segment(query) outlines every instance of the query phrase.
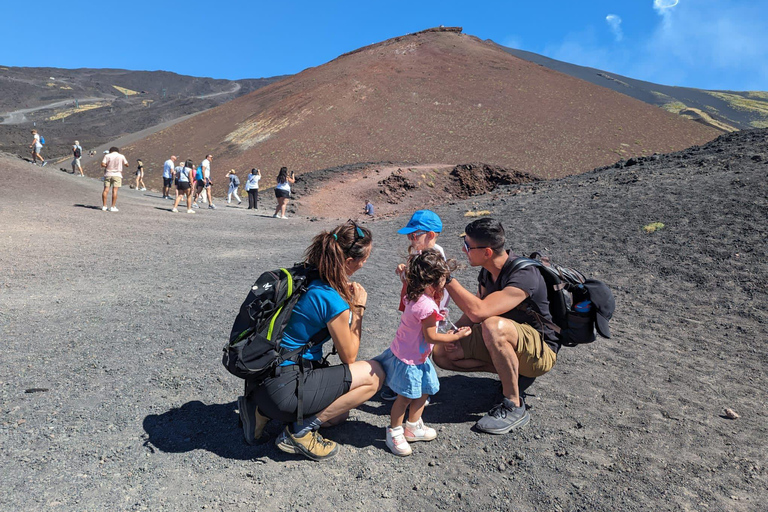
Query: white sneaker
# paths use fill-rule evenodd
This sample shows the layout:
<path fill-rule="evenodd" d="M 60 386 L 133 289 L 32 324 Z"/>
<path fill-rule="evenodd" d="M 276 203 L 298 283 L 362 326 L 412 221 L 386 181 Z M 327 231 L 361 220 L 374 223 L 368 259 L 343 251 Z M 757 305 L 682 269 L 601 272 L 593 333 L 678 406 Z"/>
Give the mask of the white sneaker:
<path fill-rule="evenodd" d="M 107 211 L 108 209 L 108 207 L 106 206 L 102 206 L 102 211 Z"/>
<path fill-rule="evenodd" d="M 406 420 L 404 432 L 404 438 L 409 442 L 426 441 L 430 441 L 436 438 L 437 434 L 436 430 L 425 425 L 421 417 L 416 423 L 412 423 Z"/>
<path fill-rule="evenodd" d="M 273 213 L 273 218 L 281 218 L 281 216 L 279 214 L 275 213 L 274 215 Z"/>
<path fill-rule="evenodd" d="M 179 211 L 177 208 L 173 208 L 171 211 L 174 213 L 178 213 Z"/>
<path fill-rule="evenodd" d="M 402 425 L 398 427 L 388 427 L 386 430 L 386 444 L 391 451 L 396 455 L 401 456 L 406 456 L 411 455 L 412 450 L 404 436 L 404 430 Z"/>
<path fill-rule="evenodd" d="M 118 208 L 113 206 L 114 207 L 111 207 L 109 211 L 112 212 L 119 212 Z"/>
<path fill-rule="evenodd" d="M 210 209 L 214 209 L 214 211 L 217 207 L 213 204 L 209 204 L 208 208 Z"/>
<path fill-rule="evenodd" d="M 139 190 L 141 191 L 145 191 L 148 190 L 144 187 L 143 187 Z"/>
<path fill-rule="evenodd" d="M 192 209 L 188 209 L 187 212 L 189 214 L 195 214 L 196 212 Z"/>

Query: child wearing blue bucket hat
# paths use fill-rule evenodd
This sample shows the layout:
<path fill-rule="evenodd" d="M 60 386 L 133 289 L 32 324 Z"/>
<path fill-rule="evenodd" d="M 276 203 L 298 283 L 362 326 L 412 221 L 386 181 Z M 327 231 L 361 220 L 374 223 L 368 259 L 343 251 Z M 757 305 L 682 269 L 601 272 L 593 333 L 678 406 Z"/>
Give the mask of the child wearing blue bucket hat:
<path fill-rule="evenodd" d="M 406 226 L 398 230 L 398 234 L 406 235 L 410 243 L 408 250 L 409 254 L 415 254 L 427 249 L 433 249 L 439 252 L 443 259 L 446 259 L 444 250 L 436 241 L 443 228 L 442 221 L 436 213 L 430 210 L 417 210 L 411 217 Z M 406 284 L 404 274 L 406 264 L 402 263 L 397 266 L 396 271 L 402 282 L 402 287 L 399 297 L 399 311 L 404 312 L 405 308 Z M 398 397 L 386 384 L 382 390 L 380 395 L 383 400 L 392 401 Z M 444 292 L 443 298 L 439 304 L 440 313 L 445 317 L 447 323 L 447 305 L 450 299 L 448 293 Z"/>

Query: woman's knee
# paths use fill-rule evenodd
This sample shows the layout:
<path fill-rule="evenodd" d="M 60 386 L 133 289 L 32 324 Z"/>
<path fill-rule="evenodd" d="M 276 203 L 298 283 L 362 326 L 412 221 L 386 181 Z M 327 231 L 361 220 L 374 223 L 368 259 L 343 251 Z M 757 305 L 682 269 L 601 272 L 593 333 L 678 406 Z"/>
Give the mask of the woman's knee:
<path fill-rule="evenodd" d="M 385 373 L 381 365 L 376 361 L 359 361 L 355 362 L 350 365 L 350 371 L 352 374 L 352 389 L 363 386 L 369 386 L 374 387 L 376 391 L 381 388 L 385 379 Z"/>

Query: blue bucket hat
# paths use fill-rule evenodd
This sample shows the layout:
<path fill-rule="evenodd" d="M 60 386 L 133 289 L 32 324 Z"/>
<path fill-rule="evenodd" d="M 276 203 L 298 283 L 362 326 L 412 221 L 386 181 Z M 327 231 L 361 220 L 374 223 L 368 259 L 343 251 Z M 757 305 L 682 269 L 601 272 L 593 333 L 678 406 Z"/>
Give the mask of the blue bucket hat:
<path fill-rule="evenodd" d="M 437 214 L 429 210 L 419 210 L 414 213 L 406 226 L 398 230 L 398 234 L 409 234 L 419 230 L 423 231 L 439 233 L 442 232 L 443 226 L 441 220 Z"/>

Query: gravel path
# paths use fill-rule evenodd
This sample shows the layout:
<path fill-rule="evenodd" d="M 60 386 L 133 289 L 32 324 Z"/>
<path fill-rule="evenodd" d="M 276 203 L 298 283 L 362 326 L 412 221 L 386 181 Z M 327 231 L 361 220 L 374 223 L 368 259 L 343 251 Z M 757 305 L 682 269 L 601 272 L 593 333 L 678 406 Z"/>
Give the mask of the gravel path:
<path fill-rule="evenodd" d="M 761 510 L 768 498 L 766 466 L 767 308 L 768 147 L 765 130 L 721 137 L 708 146 L 619 169 L 605 169 L 554 182 L 511 188 L 436 209 L 446 223 L 441 242 L 450 257 L 461 259 L 459 242 L 467 210 L 490 210 L 508 229 L 511 247 L 524 253 L 537 248 L 612 285 L 619 305 L 612 325 L 614 338 L 576 349 L 563 349 L 554 370 L 531 387 L 532 422 L 522 430 L 505 436 L 488 436 L 471 427 L 496 401 L 497 381 L 491 376 L 441 373 L 441 391 L 426 410 L 424 419 L 439 430 L 435 441 L 414 446 L 414 456 L 403 459 L 390 455 L 383 442 L 389 406 L 374 399 L 352 413 L 351 421 L 323 433 L 344 445 L 337 459 L 320 464 L 283 454 L 271 442 L 254 448 L 243 443 L 235 409 L 241 382 L 224 371 L 219 356 L 238 306 L 259 272 L 297 261 L 314 233 L 333 225 L 330 221 L 280 220 L 234 208 L 175 215 L 157 194 L 122 189 L 116 214 L 98 210 L 101 184 L 0 156 L 0 175 L 6 192 L 0 206 L 0 326 L 4 352 L 0 369 L 0 472 L 3 476 L 1 510 L 436 510 Z M 356 277 L 370 292 L 361 357 L 372 357 L 385 349 L 397 326 L 395 265 L 405 254 L 406 241 L 395 233 L 403 217 L 369 224 L 374 234 L 374 254 Z M 471 287 L 477 271 L 468 268 L 456 273 L 460 282 Z M 648 235 L 640 227 L 657 220 L 666 226 Z M 725 406 L 741 414 L 737 421 L 724 418 Z M 273 423 L 267 429 L 273 436 L 281 427 Z"/>

